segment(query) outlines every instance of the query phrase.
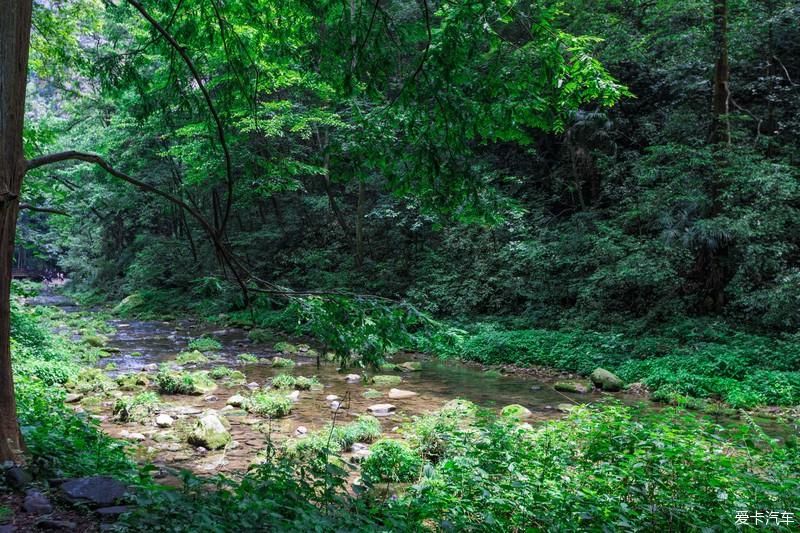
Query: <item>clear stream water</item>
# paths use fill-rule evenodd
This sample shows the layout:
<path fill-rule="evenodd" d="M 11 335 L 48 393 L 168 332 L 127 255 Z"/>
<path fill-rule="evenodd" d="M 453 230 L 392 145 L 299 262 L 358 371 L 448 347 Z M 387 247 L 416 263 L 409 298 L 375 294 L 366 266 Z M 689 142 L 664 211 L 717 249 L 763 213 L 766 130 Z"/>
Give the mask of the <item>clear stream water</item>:
<path fill-rule="evenodd" d="M 162 395 L 160 411 L 176 419 L 175 428 L 159 429 L 152 423 L 118 423 L 111 416 L 115 397 L 105 397 L 100 401 L 75 403 L 76 409 L 84 409 L 99 420 L 103 429 L 111 435 L 135 441 L 141 457 L 169 470 L 184 467 L 199 473 L 243 472 L 265 448 L 270 439 L 274 444 L 297 435 L 299 427 L 311 432 L 329 425 L 335 415 L 327 396 L 336 394 L 343 402 L 336 415 L 337 423 L 346 423 L 367 412 L 369 405 L 388 402 L 396 407 L 396 413 L 380 419 L 384 433 L 390 436 L 398 432 L 403 422 L 437 410 L 452 399 L 462 398 L 496 411 L 509 404 L 521 404 L 532 412 L 530 423 L 563 416 L 558 404 L 595 402 L 614 396 L 626 403 L 641 402 L 641 397 L 609 393 L 567 394 L 553 390 L 552 378 L 546 379 L 520 372 L 497 374 L 455 361 L 444 361 L 415 354 L 398 354 L 392 362 L 415 360 L 421 362 L 422 370 L 415 372 L 380 372 L 401 376 L 402 382 L 393 388 L 415 392 L 416 396 L 404 399 L 388 399 L 389 388 L 344 381 L 345 374 L 359 370 L 340 371 L 335 363 L 323 362 L 317 366 L 315 357 L 281 355 L 272 348 L 273 344 L 257 344 L 248 339 L 246 330 L 235 328 L 217 329 L 204 323 L 188 319 L 168 322 L 125 320 L 109 320 L 116 332 L 109 336 L 108 347 L 119 350 L 99 362 L 100 367 L 113 363 L 117 366 L 112 375 L 141 372 L 148 365 L 174 362 L 174 358 L 188 347 L 189 341 L 205 335 L 217 339 L 224 347 L 205 364 L 184 366 L 186 370 L 207 369 L 221 364 L 242 371 L 248 380 L 264 387 L 277 373 L 288 372 L 296 376 L 316 376 L 324 387 L 318 391 L 302 391 L 289 416 L 271 421 L 239 411 L 223 411 L 230 395 L 249 392 L 246 387 L 223 387 L 203 396 Z M 199 414 L 212 409 L 224 414 L 230 422 L 234 444 L 223 451 L 213 452 L 195 448 L 185 443 L 185 434 Z M 31 300 L 33 304 L 58 306 L 69 312 L 80 309 L 67 299 L 59 296 L 44 294 Z M 279 355 L 292 358 L 296 364 L 292 369 L 276 369 L 271 366 L 271 359 Z M 238 354 L 251 353 L 260 359 L 257 363 L 240 363 Z M 369 388 L 383 392 L 380 398 L 367 399 L 361 394 Z M 276 338 L 275 342 L 288 339 Z"/>

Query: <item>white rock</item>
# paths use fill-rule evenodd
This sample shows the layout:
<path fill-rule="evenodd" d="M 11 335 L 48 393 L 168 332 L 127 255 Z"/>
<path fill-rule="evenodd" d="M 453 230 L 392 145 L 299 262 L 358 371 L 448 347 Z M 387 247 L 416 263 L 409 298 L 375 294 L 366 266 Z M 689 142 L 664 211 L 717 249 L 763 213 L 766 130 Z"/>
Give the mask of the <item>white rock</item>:
<path fill-rule="evenodd" d="M 368 412 L 376 416 L 388 416 L 392 414 L 396 411 L 396 406 L 389 404 L 376 404 L 368 407 Z"/>
<path fill-rule="evenodd" d="M 172 426 L 175 420 L 170 416 L 165 414 L 161 414 L 156 417 L 155 423 L 158 427 L 163 428 L 167 428 Z"/>
<path fill-rule="evenodd" d="M 296 390 L 287 395 L 287 396 L 291 401 L 295 402 L 299 401 L 300 395 L 300 391 Z"/>
<path fill-rule="evenodd" d="M 259 389 L 260 386 L 255 382 L 251 382 L 246 385 L 248 389 L 255 390 Z"/>
<path fill-rule="evenodd" d="M 158 371 L 158 365 L 154 363 L 149 364 L 145 365 L 142 368 L 143 371 L 149 372 L 153 372 Z"/>
<path fill-rule="evenodd" d="M 227 405 L 229 406 L 238 407 L 242 407 L 246 399 L 241 395 L 237 394 L 236 394 L 227 399 Z"/>
<path fill-rule="evenodd" d="M 418 395 L 416 393 L 411 391 L 393 388 L 391 388 L 387 396 L 391 399 L 404 399 L 413 397 Z"/>
<path fill-rule="evenodd" d="M 341 404 L 341 402 L 337 401 L 332 401 L 330 405 L 331 410 L 336 410 L 340 408 Z"/>
<path fill-rule="evenodd" d="M 357 374 L 349 374 L 345 376 L 345 381 L 348 383 L 357 383 L 361 381 L 361 376 Z"/>
<path fill-rule="evenodd" d="M 340 399 L 339 398 L 339 396 L 331 394 L 331 395 L 326 396 L 325 400 L 329 402 Z"/>
<path fill-rule="evenodd" d="M 351 452 L 356 453 L 360 451 L 366 450 L 368 449 L 368 445 L 363 443 L 354 443 L 351 447 Z"/>
<path fill-rule="evenodd" d="M 295 433 L 296 436 L 301 436 L 307 434 L 308 431 L 306 427 L 304 426 L 300 426 L 296 428 Z"/>

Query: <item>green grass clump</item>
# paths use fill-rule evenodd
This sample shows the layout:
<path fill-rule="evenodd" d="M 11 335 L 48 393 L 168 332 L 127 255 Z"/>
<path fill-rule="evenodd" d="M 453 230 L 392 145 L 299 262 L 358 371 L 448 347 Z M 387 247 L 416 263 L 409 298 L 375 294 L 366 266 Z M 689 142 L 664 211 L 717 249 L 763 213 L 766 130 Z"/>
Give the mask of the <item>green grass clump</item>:
<path fill-rule="evenodd" d="M 280 352 L 288 354 L 296 354 L 298 351 L 298 347 L 290 343 L 286 342 L 279 342 L 274 345 L 274 350 Z"/>
<path fill-rule="evenodd" d="M 342 449 L 347 449 L 356 442 L 369 443 L 378 439 L 382 435 L 380 422 L 376 417 L 369 415 L 361 415 L 354 421 L 334 429 L 334 436 Z"/>
<path fill-rule="evenodd" d="M 242 353 L 237 356 L 238 360 L 243 363 L 256 363 L 260 360 L 254 355 L 249 353 Z"/>
<path fill-rule="evenodd" d="M 280 357 L 274 357 L 272 360 L 272 366 L 278 368 L 292 368 L 295 364 L 293 360 Z"/>
<path fill-rule="evenodd" d="M 155 381 L 156 386 L 159 392 L 163 394 L 197 395 L 209 392 L 216 388 L 216 384 L 209 376 L 207 372 L 195 372 L 191 373 L 181 372 L 174 372 L 162 367 L 156 376 Z"/>
<path fill-rule="evenodd" d="M 121 390 L 128 391 L 135 391 L 143 388 L 149 386 L 150 382 L 149 377 L 146 373 L 140 372 L 142 373 L 121 374 L 116 378 L 116 382 Z"/>
<path fill-rule="evenodd" d="M 111 390 L 117 389 L 119 385 L 100 369 L 96 368 L 83 368 L 65 384 L 66 389 L 79 393 L 104 392 Z"/>
<path fill-rule="evenodd" d="M 259 328 L 255 328 L 248 332 L 248 339 L 255 343 L 260 344 L 265 344 L 270 341 L 274 337 L 273 333 L 269 330 Z"/>
<path fill-rule="evenodd" d="M 113 409 L 113 415 L 118 421 L 123 422 L 133 421 L 138 422 L 144 422 L 150 419 L 154 413 L 159 401 L 158 395 L 152 392 L 145 392 L 132 397 L 126 397 L 118 398 L 115 403 Z"/>
<path fill-rule="evenodd" d="M 293 389 L 296 383 L 296 378 L 289 374 L 279 374 L 272 378 L 271 384 L 273 388 L 280 389 Z"/>
<path fill-rule="evenodd" d="M 309 377 L 299 376 L 296 377 L 288 374 L 282 373 L 272 378 L 272 386 L 277 389 L 289 389 L 308 390 L 320 387 L 320 383 L 316 376 Z"/>
<path fill-rule="evenodd" d="M 291 400 L 281 393 L 257 392 L 247 398 L 244 406 L 248 412 L 262 416 L 272 418 L 279 418 L 288 415 L 291 411 L 293 404 Z"/>
<path fill-rule="evenodd" d="M 353 422 L 343 425 L 337 425 L 333 429 L 329 426 L 301 438 L 289 439 L 283 445 L 283 453 L 296 459 L 306 460 L 321 454 L 335 454 L 347 450 L 356 442 L 369 443 L 379 439 L 381 435 L 381 426 L 377 418 L 369 415 L 361 415 Z"/>
<path fill-rule="evenodd" d="M 193 350 L 188 352 L 182 352 L 176 357 L 175 362 L 180 365 L 195 364 L 203 364 L 208 362 L 209 360 L 201 351 L 197 350 Z"/>
<path fill-rule="evenodd" d="M 188 347 L 191 350 L 196 350 L 200 352 L 207 352 L 218 351 L 223 348 L 222 344 L 217 340 L 213 338 L 204 336 L 199 338 L 193 339 L 189 342 Z"/>
<path fill-rule="evenodd" d="M 301 376 L 297 376 L 295 382 L 295 388 L 299 390 L 316 390 L 321 389 L 321 384 L 316 376 L 309 377 Z"/>
<path fill-rule="evenodd" d="M 400 376 L 392 375 L 376 375 L 371 378 L 372 383 L 377 386 L 391 386 L 399 384 L 402 382 L 402 378 Z"/>
<path fill-rule="evenodd" d="M 390 482 L 413 482 L 420 476 L 422 468 L 422 458 L 403 441 L 391 439 L 385 439 L 377 442 L 370 447 L 371 455 L 364 460 L 361 471 L 363 479 L 369 483 Z"/>

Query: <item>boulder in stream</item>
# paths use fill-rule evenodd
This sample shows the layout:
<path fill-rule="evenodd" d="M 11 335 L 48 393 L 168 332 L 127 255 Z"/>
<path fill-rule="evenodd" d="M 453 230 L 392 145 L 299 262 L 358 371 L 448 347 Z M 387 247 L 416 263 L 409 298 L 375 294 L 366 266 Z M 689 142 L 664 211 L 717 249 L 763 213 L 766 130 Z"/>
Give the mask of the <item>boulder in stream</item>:
<path fill-rule="evenodd" d="M 523 406 L 518 404 L 513 404 L 505 406 L 501 411 L 501 415 L 504 417 L 509 418 L 516 420 L 521 420 L 530 417 L 532 414 L 530 410 Z"/>
<path fill-rule="evenodd" d="M 232 395 L 227 401 L 227 405 L 235 407 L 242 407 L 246 401 L 245 397 L 239 394 Z"/>
<path fill-rule="evenodd" d="M 417 396 L 416 392 L 401 389 L 391 388 L 387 396 L 391 399 L 405 399 Z"/>
<path fill-rule="evenodd" d="M 161 414 L 156 417 L 155 422 L 158 427 L 163 428 L 167 428 L 172 426 L 175 420 L 170 416 L 166 414 Z"/>
<path fill-rule="evenodd" d="M 396 385 L 402 382 L 401 376 L 391 375 L 377 375 L 372 377 L 371 381 L 374 385 L 379 386 L 387 386 Z"/>
<path fill-rule="evenodd" d="M 415 361 L 408 361 L 398 365 L 399 369 L 404 372 L 408 372 L 421 371 L 422 369 L 422 363 Z"/>
<path fill-rule="evenodd" d="M 224 447 L 231 442 L 231 435 L 220 417 L 214 413 L 207 413 L 198 420 L 188 438 L 188 442 L 195 446 L 213 450 L 219 449 Z"/>
<path fill-rule="evenodd" d="M 396 406 L 386 403 L 384 404 L 376 404 L 369 406 L 367 410 L 371 414 L 375 416 L 389 416 L 393 414 L 396 410 Z"/>
<path fill-rule="evenodd" d="M 591 390 L 591 386 L 589 383 L 581 381 L 559 381 L 554 384 L 555 390 L 563 392 L 578 393 L 582 394 L 587 393 Z"/>
<path fill-rule="evenodd" d="M 613 392 L 621 390 L 624 384 L 624 382 L 617 376 L 611 372 L 602 368 L 598 367 L 591 373 L 590 378 L 596 387 L 603 389 L 604 391 Z"/>

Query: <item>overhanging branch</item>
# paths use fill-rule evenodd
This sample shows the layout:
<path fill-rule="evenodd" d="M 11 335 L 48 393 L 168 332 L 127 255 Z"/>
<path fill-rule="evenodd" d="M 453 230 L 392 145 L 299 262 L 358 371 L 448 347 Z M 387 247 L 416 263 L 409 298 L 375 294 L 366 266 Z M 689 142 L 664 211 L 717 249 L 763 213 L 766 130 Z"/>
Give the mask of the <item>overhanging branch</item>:
<path fill-rule="evenodd" d="M 185 47 L 181 46 L 165 27 L 155 20 L 143 6 L 136 0 L 125 0 L 132 6 L 158 31 L 181 57 L 189 69 L 203 96 L 216 127 L 225 162 L 227 193 L 225 210 L 219 228 L 215 228 L 220 236 L 224 234 L 233 199 L 233 175 L 231 157 L 227 144 L 223 124 L 209 93 L 198 70 L 189 56 Z"/>
<path fill-rule="evenodd" d="M 31 205 L 26 203 L 19 204 L 19 210 L 27 210 L 37 212 L 47 213 L 60 215 L 69 217 L 72 215 L 65 211 L 53 208 L 44 207 Z"/>
<path fill-rule="evenodd" d="M 222 240 L 220 235 L 198 210 L 180 198 L 174 195 L 161 190 L 156 187 L 122 172 L 116 169 L 100 156 L 96 154 L 76 151 L 64 151 L 34 158 L 26 161 L 26 172 L 46 165 L 66 161 L 81 161 L 98 165 L 111 175 L 119 179 L 135 186 L 141 190 L 163 198 L 189 213 L 201 226 L 208 235 L 223 260 L 230 268 L 242 292 L 245 303 L 249 303 L 248 289 L 239 272 L 241 264 Z"/>

